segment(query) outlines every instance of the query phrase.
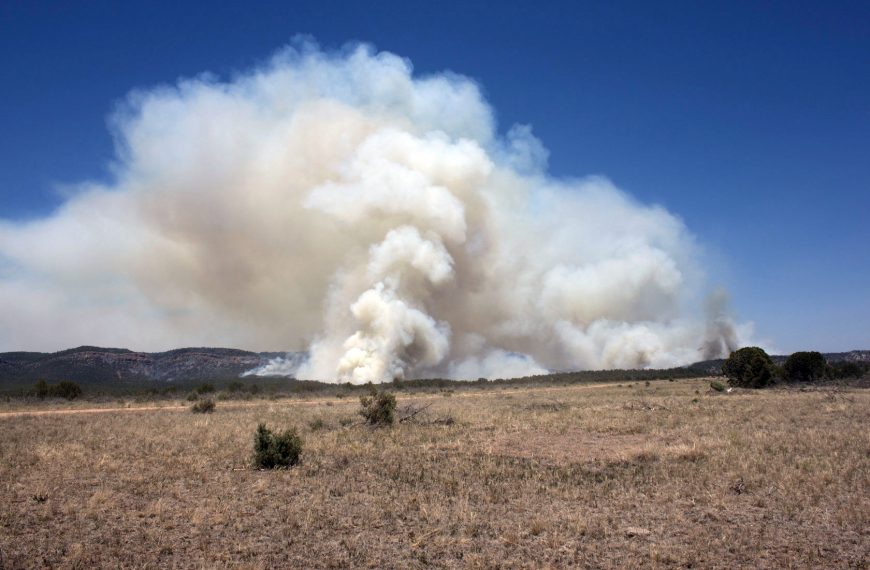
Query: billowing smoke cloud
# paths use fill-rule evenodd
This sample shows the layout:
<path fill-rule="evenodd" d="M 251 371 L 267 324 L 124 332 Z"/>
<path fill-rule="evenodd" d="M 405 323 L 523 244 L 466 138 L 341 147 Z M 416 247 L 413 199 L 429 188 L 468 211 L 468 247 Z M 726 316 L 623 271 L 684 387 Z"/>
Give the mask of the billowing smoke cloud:
<path fill-rule="evenodd" d="M 256 349 L 308 349 L 307 361 L 274 361 L 264 372 L 295 372 L 300 377 L 359 382 L 434 375 L 468 378 L 526 375 L 553 369 L 671 366 L 722 354 L 735 345 L 733 324 L 720 309 L 702 310 L 703 279 L 699 250 L 681 221 L 660 207 L 640 204 L 601 177 L 562 181 L 546 175 L 547 151 L 526 126 L 498 135 L 491 110 L 473 81 L 450 73 L 415 78 L 408 60 L 361 45 L 330 55 L 308 44 L 283 50 L 266 65 L 225 82 L 206 76 L 131 94 L 113 120 L 118 151 L 112 184 L 86 184 L 52 216 L 30 222 L 0 222 L 0 349 L 55 349 L 84 343 L 158 349 L 189 345 L 227 345 Z"/>

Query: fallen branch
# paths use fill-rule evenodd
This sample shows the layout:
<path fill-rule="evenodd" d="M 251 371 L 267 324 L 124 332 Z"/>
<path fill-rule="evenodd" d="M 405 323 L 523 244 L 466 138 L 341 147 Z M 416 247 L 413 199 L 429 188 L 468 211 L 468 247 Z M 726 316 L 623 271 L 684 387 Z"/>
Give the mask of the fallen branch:
<path fill-rule="evenodd" d="M 424 411 L 428 409 L 432 404 L 431 403 L 421 407 L 416 407 L 412 404 L 409 404 L 402 412 L 405 414 L 399 419 L 399 423 L 403 423 L 411 420 L 419 414 Z"/>

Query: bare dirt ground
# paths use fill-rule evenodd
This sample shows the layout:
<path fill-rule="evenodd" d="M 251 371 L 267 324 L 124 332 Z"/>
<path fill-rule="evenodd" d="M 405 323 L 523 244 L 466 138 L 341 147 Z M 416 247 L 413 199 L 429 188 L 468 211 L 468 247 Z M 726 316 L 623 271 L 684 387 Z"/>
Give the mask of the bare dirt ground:
<path fill-rule="evenodd" d="M 862 389 L 741 391 L 725 395 L 711 393 L 703 381 L 472 391 L 400 398 L 400 407 L 413 402 L 432 405 L 415 420 L 383 430 L 358 425 L 357 400 L 343 398 L 218 403 L 214 415 L 193 415 L 185 405 L 128 407 L 88 406 L 42 410 L 6 406 L 0 417 L 0 568 L 330 567 L 413 568 L 431 567 L 748 568 L 868 568 L 870 552 L 870 392 Z M 257 471 L 249 467 L 254 430 L 261 420 L 273 428 L 298 427 L 305 440 L 302 464 L 289 470 Z"/>

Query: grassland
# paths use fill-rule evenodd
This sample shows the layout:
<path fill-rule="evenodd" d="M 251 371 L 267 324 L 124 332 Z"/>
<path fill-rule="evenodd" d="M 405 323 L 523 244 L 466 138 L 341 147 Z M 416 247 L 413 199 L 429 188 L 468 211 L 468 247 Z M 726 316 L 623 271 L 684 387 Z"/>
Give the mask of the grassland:
<path fill-rule="evenodd" d="M 214 415 L 190 414 L 187 401 L 118 409 L 111 403 L 41 408 L 80 412 L 35 414 L 33 405 L 3 403 L 0 420 L 0 568 L 184 567 L 299 568 L 328 567 L 415 568 L 419 567 L 764 568 L 868 568 L 870 550 L 870 391 L 854 388 L 713 392 L 702 379 L 559 387 L 466 387 L 464 391 L 399 396 L 399 406 L 432 404 L 412 420 L 384 430 L 359 425 L 356 398 L 340 397 L 219 402 Z M 301 464 L 290 470 L 256 471 L 249 466 L 256 423 L 278 428 L 297 426 L 306 440 Z"/>

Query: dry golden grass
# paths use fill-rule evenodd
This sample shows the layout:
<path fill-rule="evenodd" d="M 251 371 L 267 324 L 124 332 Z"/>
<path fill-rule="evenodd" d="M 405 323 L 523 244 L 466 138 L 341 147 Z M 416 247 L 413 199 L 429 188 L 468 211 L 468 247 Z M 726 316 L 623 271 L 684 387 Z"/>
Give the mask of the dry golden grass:
<path fill-rule="evenodd" d="M 193 415 L 184 407 L 96 413 L 0 416 L 0 550 L 3 568 L 184 567 L 278 568 L 283 567 L 521 567 L 866 568 L 870 562 L 870 393 L 864 390 L 764 391 L 712 395 L 703 381 L 522 390 L 488 389 L 399 399 L 400 407 L 412 402 L 432 404 L 421 421 L 378 430 L 355 424 L 356 400 L 219 402 L 214 415 Z M 277 428 L 297 426 L 305 438 L 302 465 L 289 470 L 257 471 L 249 468 L 254 430 L 259 421 Z M 450 416 L 452 425 L 426 422 Z"/>

